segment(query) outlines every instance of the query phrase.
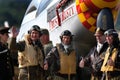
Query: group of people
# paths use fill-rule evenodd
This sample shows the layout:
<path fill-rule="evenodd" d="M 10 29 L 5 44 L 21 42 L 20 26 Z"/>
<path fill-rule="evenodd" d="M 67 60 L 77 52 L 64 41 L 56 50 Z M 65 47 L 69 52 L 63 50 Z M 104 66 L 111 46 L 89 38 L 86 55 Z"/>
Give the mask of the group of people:
<path fill-rule="evenodd" d="M 12 35 L 9 44 L 7 44 L 9 29 L 4 27 L 0 28 L 0 64 L 1 62 L 0 69 L 0 80 L 14 80 L 14 67 L 12 61 L 11 55 L 11 51 L 17 50 L 18 52 L 19 73 L 18 80 L 79 80 L 77 74 L 78 67 L 79 68 L 84 68 L 85 66 L 89 67 L 91 74 L 91 79 L 89 80 L 120 80 L 120 63 L 119 40 L 118 33 L 113 29 L 109 29 L 105 31 L 99 28 L 98 27 L 94 35 L 96 38 L 96 44 L 90 51 L 87 56 L 81 58 L 77 53 L 73 47 L 73 42 L 72 44 L 73 38 L 73 34 L 68 30 L 63 31 L 60 36 L 61 43 L 56 44 L 56 46 L 53 46 L 52 41 L 50 41 L 49 36 L 49 31 L 46 29 L 42 29 L 37 25 L 35 25 L 31 27 L 31 28 L 28 32 L 28 34 L 24 35 L 24 39 L 18 42 L 16 42 L 17 32 L 15 27 L 12 27 L 11 31 Z"/>
<path fill-rule="evenodd" d="M 112 29 L 108 29 L 107 31 L 101 30 L 103 29 L 98 28 L 95 33 L 96 34 L 94 34 L 96 38 L 97 44 L 92 48 L 87 56 L 83 58 L 82 59 L 79 64 L 80 67 L 82 68 L 86 66 L 90 67 L 91 69 L 91 80 L 120 80 L 120 56 L 119 41 L 118 32 L 117 34 L 116 30 Z"/>

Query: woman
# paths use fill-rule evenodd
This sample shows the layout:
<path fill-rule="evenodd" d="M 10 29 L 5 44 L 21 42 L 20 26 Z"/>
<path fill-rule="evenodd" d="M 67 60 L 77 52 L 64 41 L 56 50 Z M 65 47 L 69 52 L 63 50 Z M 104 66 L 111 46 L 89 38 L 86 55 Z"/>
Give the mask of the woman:
<path fill-rule="evenodd" d="M 119 46 L 120 48 L 119 43 L 118 33 L 114 30 L 114 29 L 110 29 L 108 30 L 104 33 L 106 37 L 106 40 L 109 46 L 106 51 L 104 61 L 102 65 L 101 70 L 103 73 L 103 75 L 102 80 L 120 80 L 120 51 Z"/>
<path fill-rule="evenodd" d="M 14 72 L 14 66 L 13 68 L 12 60 L 10 54 L 10 50 L 8 48 L 7 43 L 9 36 L 8 37 L 8 32 L 9 28 L 1 27 L 0 28 L 0 80 L 13 80 Z"/>

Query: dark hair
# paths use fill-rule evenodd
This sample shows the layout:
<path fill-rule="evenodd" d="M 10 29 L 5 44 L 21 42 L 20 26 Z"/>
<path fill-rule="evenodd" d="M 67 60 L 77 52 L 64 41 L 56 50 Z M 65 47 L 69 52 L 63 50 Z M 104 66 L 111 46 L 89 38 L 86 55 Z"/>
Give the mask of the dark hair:
<path fill-rule="evenodd" d="M 44 34 L 49 35 L 49 33 L 48 29 L 41 29 L 41 34 Z"/>

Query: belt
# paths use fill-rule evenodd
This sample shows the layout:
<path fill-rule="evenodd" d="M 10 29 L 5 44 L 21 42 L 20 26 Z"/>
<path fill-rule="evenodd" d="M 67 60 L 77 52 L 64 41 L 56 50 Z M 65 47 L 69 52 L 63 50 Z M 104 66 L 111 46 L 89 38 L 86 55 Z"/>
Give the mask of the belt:
<path fill-rule="evenodd" d="M 39 71 L 44 72 L 43 68 L 42 68 L 38 65 L 34 65 L 36 66 L 29 66 L 20 68 L 21 71 L 28 71 L 26 72 L 31 71 L 29 72 Z"/>
<path fill-rule="evenodd" d="M 20 73 L 28 73 L 33 74 L 31 73 L 36 74 L 36 71 L 38 71 L 38 66 L 26 66 L 28 67 L 24 67 L 20 68 Z"/>
<path fill-rule="evenodd" d="M 38 68 L 38 65 L 34 65 L 36 66 L 30 66 L 22 67 L 19 69 L 34 69 Z"/>

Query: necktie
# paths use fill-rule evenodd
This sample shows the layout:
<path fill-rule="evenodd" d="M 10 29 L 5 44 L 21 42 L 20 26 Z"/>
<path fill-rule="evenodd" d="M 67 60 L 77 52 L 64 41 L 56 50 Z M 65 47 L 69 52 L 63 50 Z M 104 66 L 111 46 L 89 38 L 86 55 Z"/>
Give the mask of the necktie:
<path fill-rule="evenodd" d="M 101 49 L 101 46 L 99 45 L 97 45 L 97 52 L 99 53 Z"/>

